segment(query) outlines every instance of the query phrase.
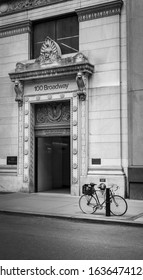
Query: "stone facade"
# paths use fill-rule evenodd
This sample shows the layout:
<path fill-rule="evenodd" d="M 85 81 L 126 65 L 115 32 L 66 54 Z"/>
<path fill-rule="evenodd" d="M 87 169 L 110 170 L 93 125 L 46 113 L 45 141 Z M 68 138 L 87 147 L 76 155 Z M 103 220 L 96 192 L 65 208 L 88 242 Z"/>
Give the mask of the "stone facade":
<path fill-rule="evenodd" d="M 70 101 L 71 177 L 71 195 L 80 195 L 82 185 L 92 181 L 98 184 L 103 179 L 107 184 L 116 183 L 120 186 L 119 193 L 124 196 L 129 195 L 128 176 L 129 157 L 128 152 L 128 112 L 127 69 L 127 30 L 126 26 L 127 18 L 127 0 L 105 1 L 98 0 L 82 1 L 77 0 L 61 1 L 4 1 L 0 6 L 0 81 L 1 88 L 0 103 L 0 182 L 0 191 L 35 191 L 35 122 L 35 105 L 41 103 Z M 44 44 L 42 52 L 37 60 L 30 60 L 31 40 L 31 26 L 33 21 L 69 13 L 76 13 L 79 20 L 79 53 L 73 56 L 60 55 L 58 47 L 51 41 L 52 55 L 46 62 L 44 55 Z M 17 165 L 7 165 L 7 156 L 17 156 Z M 83 85 L 78 83 L 78 73 L 82 75 Z M 19 91 L 21 86 L 23 91 Z"/>

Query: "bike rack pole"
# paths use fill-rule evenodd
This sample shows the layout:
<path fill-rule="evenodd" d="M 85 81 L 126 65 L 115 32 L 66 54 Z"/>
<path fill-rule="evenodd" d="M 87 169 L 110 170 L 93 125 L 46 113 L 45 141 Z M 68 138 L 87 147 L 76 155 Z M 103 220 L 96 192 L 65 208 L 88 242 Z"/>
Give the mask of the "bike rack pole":
<path fill-rule="evenodd" d="M 110 216 L 110 190 L 107 186 L 106 191 L 106 216 Z"/>

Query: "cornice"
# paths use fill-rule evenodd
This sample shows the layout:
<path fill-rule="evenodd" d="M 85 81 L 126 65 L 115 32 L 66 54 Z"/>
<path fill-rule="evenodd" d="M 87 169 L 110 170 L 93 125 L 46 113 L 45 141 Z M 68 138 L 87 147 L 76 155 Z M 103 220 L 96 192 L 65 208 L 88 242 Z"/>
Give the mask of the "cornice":
<path fill-rule="evenodd" d="M 81 9 L 76 9 L 78 16 L 80 22 L 85 21 L 111 16 L 121 14 L 121 10 L 123 3 L 123 1 L 121 0 L 115 0 L 117 1 L 113 1 L 106 3 L 104 3 L 88 7 L 80 8 Z"/>
<path fill-rule="evenodd" d="M 8 0 L 6 1 L 2 0 L 0 4 L 0 16 L 3 16 L 9 14 L 20 12 L 27 10 L 51 5 L 58 4 L 64 2 L 71 1 L 73 0 Z"/>
<path fill-rule="evenodd" d="M 31 27 L 32 25 L 30 20 L 26 20 L 28 21 L 17 22 L 19 23 L 10 24 L 0 27 L 0 38 L 11 36 L 12 36 L 25 33 L 30 33 L 31 31 Z"/>
<path fill-rule="evenodd" d="M 75 75 L 80 71 L 87 75 L 91 75 L 93 72 L 94 68 L 95 67 L 88 62 L 84 62 L 86 63 L 79 63 L 71 65 L 57 66 L 46 68 L 45 69 L 43 68 L 33 70 L 16 72 L 9 73 L 9 75 L 12 81 L 14 82 L 16 79 L 21 81 L 33 79 L 46 78 L 53 78 L 58 77 Z"/>

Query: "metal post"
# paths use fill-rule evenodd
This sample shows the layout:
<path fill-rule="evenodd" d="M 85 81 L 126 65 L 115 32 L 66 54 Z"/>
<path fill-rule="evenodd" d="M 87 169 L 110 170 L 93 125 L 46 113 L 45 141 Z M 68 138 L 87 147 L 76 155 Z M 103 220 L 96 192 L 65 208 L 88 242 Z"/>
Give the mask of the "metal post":
<path fill-rule="evenodd" d="M 106 191 L 106 216 L 110 216 L 110 190 L 107 186 Z"/>

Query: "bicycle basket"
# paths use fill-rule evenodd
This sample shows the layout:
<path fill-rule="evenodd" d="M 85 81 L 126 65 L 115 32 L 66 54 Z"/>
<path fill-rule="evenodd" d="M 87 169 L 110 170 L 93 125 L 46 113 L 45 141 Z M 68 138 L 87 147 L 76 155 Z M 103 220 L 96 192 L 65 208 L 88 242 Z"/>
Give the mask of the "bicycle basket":
<path fill-rule="evenodd" d="M 94 192 L 94 188 L 92 187 L 88 184 L 84 184 L 82 187 L 82 193 L 86 195 L 92 195 Z"/>

